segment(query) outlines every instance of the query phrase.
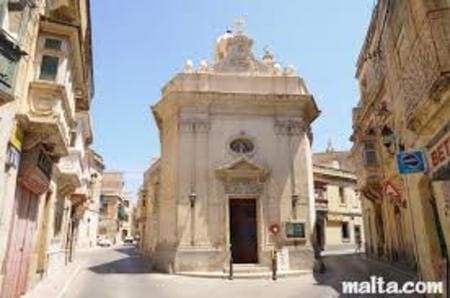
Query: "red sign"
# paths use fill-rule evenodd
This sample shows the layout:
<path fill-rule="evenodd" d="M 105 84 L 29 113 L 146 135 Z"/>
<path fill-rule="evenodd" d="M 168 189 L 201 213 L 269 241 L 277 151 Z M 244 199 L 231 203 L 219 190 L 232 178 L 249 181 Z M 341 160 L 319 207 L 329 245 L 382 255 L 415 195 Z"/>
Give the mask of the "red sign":
<path fill-rule="evenodd" d="M 447 134 L 435 145 L 429 150 L 429 161 L 434 172 L 438 167 L 445 165 L 449 160 L 450 162 L 450 134 L 448 131 Z"/>
<path fill-rule="evenodd" d="M 269 228 L 269 230 L 272 234 L 277 235 L 279 233 L 280 229 L 279 225 L 275 224 L 272 224 Z"/>
<path fill-rule="evenodd" d="M 385 194 L 389 196 L 394 198 L 399 199 L 401 196 L 400 192 L 397 190 L 391 182 L 387 181 L 386 183 L 385 181 L 384 192 Z"/>
<path fill-rule="evenodd" d="M 23 176 L 19 178 L 19 180 L 22 185 L 32 192 L 38 195 L 40 195 L 44 193 L 48 190 L 48 183 L 44 183 L 36 179 L 34 179 L 30 176 Z"/>

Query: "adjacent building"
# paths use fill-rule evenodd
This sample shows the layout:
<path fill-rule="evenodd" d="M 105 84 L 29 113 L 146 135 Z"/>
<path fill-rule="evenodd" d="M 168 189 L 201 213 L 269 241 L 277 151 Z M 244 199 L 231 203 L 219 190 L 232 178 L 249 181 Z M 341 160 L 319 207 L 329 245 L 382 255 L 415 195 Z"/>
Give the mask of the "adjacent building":
<path fill-rule="evenodd" d="M 93 95 L 91 36 L 89 1 L 61 0 L 26 0 L 20 1 L 0 0 L 0 265 L 0 284 L 2 297 L 19 297 L 46 275 L 51 274 L 73 258 L 79 223 L 89 197 L 90 169 L 88 159 L 89 148 L 93 140 L 90 113 L 90 106 Z"/>
<path fill-rule="evenodd" d="M 141 203 L 146 205 L 145 230 L 140 231 L 142 240 L 155 268 L 169 272 L 194 271 L 221 271 L 229 266 L 230 261 L 236 264 L 249 263 L 266 268 L 270 267 L 272 251 L 277 250 L 280 257 L 280 270 L 302 269 L 309 270 L 313 267 L 313 250 L 311 241 L 315 220 L 314 188 L 311 145 L 311 124 L 320 113 L 303 79 L 297 76 L 292 65 L 282 68 L 268 50 L 259 61 L 252 52 L 253 40 L 245 34 L 237 23 L 236 29 L 219 37 L 215 45 L 215 59 L 211 66 L 204 60 L 196 70 L 189 60 L 183 72 L 178 74 L 163 87 L 161 100 L 151 108 L 160 132 L 161 157 L 145 174 L 145 183 L 151 184 L 143 186 Z"/>
<path fill-rule="evenodd" d="M 449 153 L 450 99 L 450 2 L 445 0 L 398 0 L 394 1 L 378 0 L 374 10 L 364 44 L 358 59 L 356 77 L 359 82 L 361 98 L 353 114 L 353 159 L 357 167 L 358 187 L 361 191 L 366 239 L 366 253 L 373 257 L 416 270 L 423 280 L 439 280 L 445 276 L 445 264 L 450 246 L 450 157 Z M 422 171 L 419 166 L 422 152 L 428 160 L 428 170 Z M 403 167 L 397 165 L 397 159 L 407 164 Z"/>
<path fill-rule="evenodd" d="M 119 227 L 120 240 L 123 241 L 128 237 L 132 237 L 133 236 L 132 232 L 133 226 L 133 206 L 129 194 L 126 194 L 122 204 L 121 207 L 123 211 L 119 211 L 119 215 L 121 215 L 121 219 Z"/>
<path fill-rule="evenodd" d="M 155 250 L 159 232 L 159 230 L 157 225 L 159 216 L 158 211 L 159 183 L 160 179 L 160 159 L 157 158 L 152 160 L 149 168 L 145 172 L 143 178 L 143 183 L 139 192 L 136 207 L 137 235 L 139 239 L 138 245 L 140 250 L 146 257 L 151 258 L 151 253 Z"/>
<path fill-rule="evenodd" d="M 128 220 L 128 215 L 126 212 L 126 206 L 130 204 L 124 191 L 124 177 L 122 172 L 109 172 L 104 172 L 101 189 L 100 206 L 99 215 L 100 215 L 98 227 L 98 236 L 105 237 L 108 239 L 114 244 L 118 243 L 123 239 L 122 234 L 123 236 L 122 224 Z"/>
<path fill-rule="evenodd" d="M 357 188 L 357 178 L 354 172 L 354 168 L 348 151 L 335 151 L 330 144 L 325 153 L 313 153 L 313 163 L 316 210 L 316 234 L 318 243 L 322 250 L 334 251 L 337 250 L 352 250 L 356 251 L 364 242 L 364 232 L 360 197 Z"/>
<path fill-rule="evenodd" d="M 79 222 L 78 230 L 77 249 L 83 249 L 92 248 L 97 245 L 97 234 L 100 217 L 100 203 L 101 191 L 103 172 L 105 168 L 104 162 L 102 157 L 92 149 L 90 149 L 88 158 L 90 171 L 89 192 L 89 199 L 85 204 L 85 210 Z"/>

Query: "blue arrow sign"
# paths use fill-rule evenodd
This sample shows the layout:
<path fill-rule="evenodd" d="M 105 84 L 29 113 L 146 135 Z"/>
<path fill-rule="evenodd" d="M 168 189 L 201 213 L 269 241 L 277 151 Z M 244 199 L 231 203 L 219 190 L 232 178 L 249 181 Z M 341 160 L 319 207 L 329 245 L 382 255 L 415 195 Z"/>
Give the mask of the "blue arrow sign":
<path fill-rule="evenodd" d="M 426 164 L 424 155 L 422 151 L 418 150 L 415 151 L 403 152 L 396 154 L 397 164 L 398 170 L 400 174 L 408 174 L 424 172 L 426 169 Z"/>

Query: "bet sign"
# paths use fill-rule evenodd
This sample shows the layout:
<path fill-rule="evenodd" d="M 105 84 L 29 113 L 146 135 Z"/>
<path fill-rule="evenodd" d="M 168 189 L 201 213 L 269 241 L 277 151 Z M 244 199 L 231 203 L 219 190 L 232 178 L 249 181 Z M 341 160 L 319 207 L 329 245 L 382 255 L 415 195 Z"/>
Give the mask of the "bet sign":
<path fill-rule="evenodd" d="M 434 176 L 445 176 L 445 172 L 448 171 L 449 166 L 450 162 L 450 130 L 449 130 L 436 141 L 433 146 L 430 146 L 428 150 L 428 159 L 431 170 L 431 174 Z"/>
<path fill-rule="evenodd" d="M 414 150 L 416 151 L 401 152 L 396 155 L 397 162 L 397 166 L 399 173 L 403 175 L 424 172 L 426 169 L 426 165 L 425 158 L 423 152 L 419 150 Z"/>

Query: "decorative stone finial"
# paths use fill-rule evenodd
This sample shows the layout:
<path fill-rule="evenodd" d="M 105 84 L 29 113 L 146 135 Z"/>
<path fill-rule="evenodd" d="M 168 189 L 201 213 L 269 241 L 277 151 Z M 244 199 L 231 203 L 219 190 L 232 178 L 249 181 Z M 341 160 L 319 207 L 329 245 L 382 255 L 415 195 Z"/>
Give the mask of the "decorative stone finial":
<path fill-rule="evenodd" d="M 275 63 L 273 66 L 273 70 L 272 71 L 273 75 L 278 76 L 280 76 L 282 72 L 282 69 L 280 64 L 279 63 Z"/>
<path fill-rule="evenodd" d="M 273 53 L 268 49 L 268 46 L 266 46 L 265 48 L 264 46 L 264 51 L 263 62 L 267 65 L 272 67 L 275 64 L 274 57 Z"/>
<path fill-rule="evenodd" d="M 193 73 L 194 71 L 193 64 L 192 60 L 188 59 L 186 62 L 184 69 L 184 72 L 187 73 Z"/>
<path fill-rule="evenodd" d="M 199 72 L 205 73 L 203 72 L 208 72 L 208 64 L 206 60 L 201 60 L 199 68 Z"/>
<path fill-rule="evenodd" d="M 289 65 L 284 68 L 284 74 L 287 76 L 294 76 L 296 75 L 296 71 L 294 66 L 293 65 Z"/>
<path fill-rule="evenodd" d="M 244 32 L 245 26 L 245 20 L 241 17 L 237 18 L 236 19 L 234 22 L 234 30 L 236 34 L 242 34 Z"/>

